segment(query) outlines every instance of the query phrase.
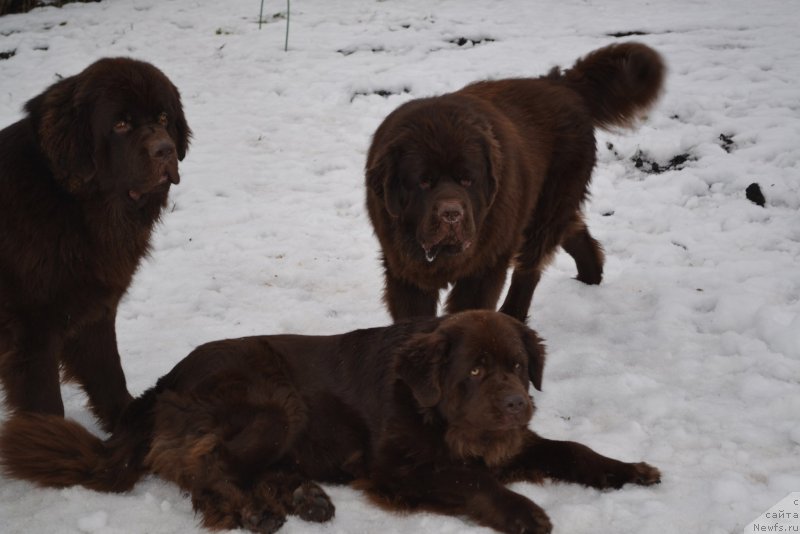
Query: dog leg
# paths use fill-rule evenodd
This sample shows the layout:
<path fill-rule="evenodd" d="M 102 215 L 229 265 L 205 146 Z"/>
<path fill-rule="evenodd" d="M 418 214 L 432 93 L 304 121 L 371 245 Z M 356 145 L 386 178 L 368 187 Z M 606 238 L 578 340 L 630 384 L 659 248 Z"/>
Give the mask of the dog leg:
<path fill-rule="evenodd" d="M 335 508 L 329 497 L 319 485 L 297 472 L 285 471 L 274 471 L 264 473 L 255 485 L 253 493 L 256 500 L 262 499 L 266 502 L 279 502 L 288 514 L 297 516 L 305 521 L 314 522 L 326 522 L 334 516 Z"/>
<path fill-rule="evenodd" d="M 594 285 L 598 284 L 602 281 L 604 256 L 600 243 L 592 237 L 580 213 L 578 213 L 570 229 L 562 240 L 561 246 L 575 261 L 578 272 L 577 279 L 585 284 Z"/>
<path fill-rule="evenodd" d="M 505 299 L 499 311 L 515 318 L 523 322 L 527 321 L 534 291 L 540 280 L 542 271 L 552 259 L 553 253 L 560 242 L 563 231 L 567 225 L 567 221 L 545 219 L 537 210 L 534 215 L 533 221 L 529 224 L 524 233 L 524 241 L 519 253 L 515 259 L 516 264 L 509 289 Z"/>
<path fill-rule="evenodd" d="M 234 483 L 228 480 L 216 480 L 212 483 L 196 486 L 190 489 L 194 511 L 201 513 L 203 526 L 212 529 L 235 529 L 242 528 L 252 532 L 271 534 L 279 530 L 286 520 L 286 513 L 282 505 L 276 499 L 270 499 L 268 495 L 260 495 L 256 498 Z"/>
<path fill-rule="evenodd" d="M 115 312 L 111 311 L 96 322 L 85 326 L 73 337 L 67 340 L 62 356 L 66 377 L 76 381 L 81 385 L 88 396 L 92 410 L 105 431 L 112 431 L 121 413 L 132 399 L 127 387 L 117 347 L 115 328 Z"/>
<path fill-rule="evenodd" d="M 18 337 L 16 341 L 9 341 L 11 347 L 0 354 L 0 367 L 7 405 L 10 409 L 15 410 L 64 416 L 64 409 L 60 391 L 60 380 L 57 356 L 61 350 L 62 344 L 60 336 L 48 332 L 46 325 L 32 329 L 36 332 L 26 333 Z"/>
<path fill-rule="evenodd" d="M 505 299 L 499 311 L 517 319 L 523 322 L 527 321 L 533 294 L 541 276 L 541 271 L 537 270 L 530 272 L 525 272 L 519 269 L 515 269 L 512 276 L 511 284 Z"/>
<path fill-rule="evenodd" d="M 288 465 L 280 456 L 285 448 L 287 420 L 272 409 L 256 414 L 248 424 L 233 436 L 220 442 L 208 451 L 207 458 L 195 465 L 204 466 L 197 475 L 190 478 L 195 485 L 190 488 L 194 508 L 203 515 L 204 525 L 214 528 L 243 528 L 252 532 L 271 533 L 279 529 L 285 521 L 287 515 L 295 515 L 306 521 L 325 522 L 333 517 L 335 510 L 331 501 L 322 488 L 299 473 L 274 470 L 274 465 Z M 248 410 L 234 409 L 238 415 Z"/>
<path fill-rule="evenodd" d="M 466 516 L 478 523 L 504 533 L 547 534 L 551 532 L 552 526 L 547 514 L 531 500 L 504 487 L 486 468 L 453 466 L 447 467 L 421 466 L 410 472 L 397 473 L 389 469 L 379 481 L 373 480 L 374 486 L 366 487 L 371 496 L 382 506 L 397 509 L 421 509 L 456 516 Z"/>
<path fill-rule="evenodd" d="M 505 482 L 520 481 L 524 480 L 538 482 L 544 477 L 581 484 L 600 489 L 619 488 L 628 483 L 643 485 L 652 485 L 660 482 L 660 471 L 644 462 L 634 463 L 627 463 L 601 455 L 584 445 L 575 442 L 550 440 L 542 438 L 532 432 L 526 437 L 527 443 L 523 451 L 507 465 L 498 469 L 498 477 Z"/>
<path fill-rule="evenodd" d="M 446 307 L 447 313 L 454 313 L 460 311 L 472 309 L 490 309 L 494 310 L 506 279 L 509 259 L 505 257 L 499 260 L 494 266 L 479 274 L 474 276 L 458 280 L 454 286 L 448 297 Z"/>
<path fill-rule="evenodd" d="M 242 487 L 225 480 L 217 480 L 211 485 L 196 488 L 192 490 L 192 500 L 194 509 L 202 514 L 204 526 L 215 529 L 231 529 L 240 528 L 259 533 L 274 533 L 284 524 L 287 515 L 295 515 L 306 521 L 315 522 L 327 522 L 334 516 L 335 509 L 330 499 L 321 487 L 296 473 L 266 472 L 253 487 Z"/>
<path fill-rule="evenodd" d="M 604 257 L 601 245 L 590 234 L 580 214 L 578 212 L 569 223 L 550 223 L 551 232 L 526 233 L 526 241 L 517 260 L 518 264 L 513 274 L 509 290 L 500 311 L 525 322 L 527 318 L 534 291 L 541 277 L 541 273 L 552 257 L 553 253 L 559 242 L 564 250 L 574 258 L 578 271 L 577 280 L 590 285 L 599 284 L 602 280 Z"/>
<path fill-rule="evenodd" d="M 206 527 L 217 529 L 243 528 L 253 532 L 274 533 L 285 521 L 288 510 L 281 500 L 282 493 L 265 491 L 262 482 L 265 473 L 282 460 L 296 425 L 286 410 L 292 392 L 278 388 L 268 393 L 285 394 L 283 404 L 270 399 L 261 399 L 254 404 L 247 380 L 226 381 L 223 377 L 201 396 L 165 392 L 160 394 L 156 410 L 155 433 L 145 462 L 153 472 L 190 492 L 194 509 L 201 514 Z M 251 397 L 249 403 L 242 398 Z"/>
<path fill-rule="evenodd" d="M 578 279 L 587 284 L 598 284 L 602 278 L 603 258 L 602 249 L 597 241 L 592 238 L 582 220 L 559 220 L 553 221 L 535 220 L 525 233 L 525 241 L 516 260 L 516 265 L 509 289 L 500 311 L 525 322 L 528 316 L 534 291 L 540 280 L 542 271 L 550 262 L 559 243 L 575 260 L 579 270 Z"/>
<path fill-rule="evenodd" d="M 396 277 L 386 267 L 385 272 L 385 287 L 384 298 L 394 322 L 404 319 L 414 317 L 428 317 L 436 315 L 439 296 L 437 291 L 426 290 Z"/>
<path fill-rule="evenodd" d="M 589 130 L 573 148 L 579 151 L 590 150 L 591 158 L 563 156 L 555 159 L 549 169 L 535 207 L 523 232 L 523 242 L 515 259 L 516 265 L 511 285 L 501 311 L 523 321 L 527 318 L 534 290 L 540 279 L 541 274 L 552 258 L 557 248 L 564 241 L 564 237 L 576 232 L 580 228 L 586 228 L 581 217 L 581 206 L 586 196 L 586 185 L 589 181 L 594 163 L 594 141 Z M 571 242 L 566 246 L 572 246 Z"/>

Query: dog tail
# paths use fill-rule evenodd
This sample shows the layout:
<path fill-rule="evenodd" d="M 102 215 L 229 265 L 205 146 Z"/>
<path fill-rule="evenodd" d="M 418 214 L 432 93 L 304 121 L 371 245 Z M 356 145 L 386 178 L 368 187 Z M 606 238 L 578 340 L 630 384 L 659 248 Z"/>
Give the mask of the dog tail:
<path fill-rule="evenodd" d="M 41 486 L 54 487 L 65 487 L 79 485 L 98 491 L 109 492 L 123 492 L 131 489 L 146 471 L 143 461 L 149 447 L 149 434 L 144 427 L 151 423 L 142 419 L 150 417 L 155 396 L 149 393 L 133 401 L 125 413 L 115 433 L 105 441 L 95 436 L 77 422 L 52 415 L 25 413 L 13 415 L 5 422 L 0 433 L 0 465 L 7 476 L 31 481 Z"/>
<path fill-rule="evenodd" d="M 630 42 L 607 46 L 594 51 L 577 61 L 572 68 L 560 74 L 557 70 L 551 71 L 551 76 L 562 80 L 579 93 L 589 108 L 596 126 L 603 128 L 615 127 L 630 127 L 657 99 L 662 89 L 666 68 L 660 54 L 648 46 L 638 43 Z"/>

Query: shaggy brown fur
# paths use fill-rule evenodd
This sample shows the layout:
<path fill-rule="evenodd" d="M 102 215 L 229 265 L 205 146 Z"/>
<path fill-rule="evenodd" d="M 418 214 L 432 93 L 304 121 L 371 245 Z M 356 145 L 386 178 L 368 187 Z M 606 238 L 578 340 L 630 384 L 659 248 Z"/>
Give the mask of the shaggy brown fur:
<path fill-rule="evenodd" d="M 385 274 L 385 301 L 393 319 L 436 315 L 439 291 L 454 283 L 446 304 L 447 312 L 496 307 L 510 265 L 515 266 L 510 288 L 500 311 L 525 321 L 542 271 L 560 244 L 575 260 L 580 282 L 600 284 L 603 270 L 603 250 L 587 229 L 581 209 L 596 160 L 594 127 L 628 126 L 658 98 L 665 70 L 659 54 L 642 44 L 629 43 L 610 46 L 594 51 L 563 73 L 556 68 L 546 77 L 479 82 L 447 95 L 410 101 L 391 113 L 375 132 L 366 163 L 367 208 L 382 249 Z"/>
<path fill-rule="evenodd" d="M 631 483 L 647 485 L 659 482 L 659 470 L 644 463 L 625 463 L 599 455 L 581 444 L 544 439 L 527 428 L 535 408 L 528 392 L 530 381 L 540 389 L 545 350 L 536 334 L 521 323 L 498 312 L 472 311 L 448 316 L 324 337 L 281 335 L 218 341 L 198 347 L 149 391 L 129 405 L 112 437 L 103 442 L 75 423 L 52 416 L 19 414 L 7 421 L 0 435 L 0 459 L 7 474 L 52 487 L 80 485 L 103 491 L 126 491 L 146 472 L 153 472 L 187 490 L 205 526 L 212 528 L 243 528 L 256 532 L 275 532 L 290 513 L 309 521 L 328 521 L 334 514 L 334 505 L 315 481 L 354 484 L 389 509 L 424 509 L 464 516 L 504 533 L 550 533 L 548 516 L 535 503 L 503 486 L 511 481 L 538 481 L 545 477 L 605 488 Z"/>
<path fill-rule="evenodd" d="M 183 113 L 178 91 L 162 72 L 149 64 L 125 58 L 102 59 L 78 74 L 59 81 L 25 104 L 26 117 L 0 131 L 0 266 L 0 377 L 9 409 L 63 415 L 59 370 L 82 386 L 89 397 L 93 411 L 106 429 L 110 429 L 130 399 L 122 369 L 115 336 L 116 309 L 148 247 L 151 231 L 167 201 L 169 186 L 179 182 L 178 163 L 187 150 L 190 132 Z"/>

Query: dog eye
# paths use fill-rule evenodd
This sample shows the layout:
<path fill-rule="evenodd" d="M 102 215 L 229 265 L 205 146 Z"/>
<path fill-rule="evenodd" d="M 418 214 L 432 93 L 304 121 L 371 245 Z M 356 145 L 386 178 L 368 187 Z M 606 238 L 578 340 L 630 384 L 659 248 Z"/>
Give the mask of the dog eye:
<path fill-rule="evenodd" d="M 131 130 L 132 126 L 130 120 L 124 119 L 116 122 L 113 128 L 115 132 L 120 133 L 125 133 Z"/>
<path fill-rule="evenodd" d="M 429 179 L 423 178 L 419 180 L 419 187 L 424 190 L 426 190 L 430 188 L 431 187 L 431 183 Z"/>
<path fill-rule="evenodd" d="M 461 181 L 460 179 L 460 184 L 464 187 L 468 187 L 472 185 L 472 180 L 466 179 L 462 179 Z"/>
<path fill-rule="evenodd" d="M 513 368 L 515 372 L 516 371 L 519 371 L 522 367 L 522 365 L 518 362 L 516 363 L 515 363 Z"/>
<path fill-rule="evenodd" d="M 480 376 L 484 372 L 483 371 L 482 367 L 473 367 L 475 368 L 471 369 L 470 374 L 472 377 L 476 377 Z"/>
<path fill-rule="evenodd" d="M 168 122 L 168 117 L 166 113 L 162 111 L 158 117 L 158 123 L 163 126 L 167 126 Z"/>

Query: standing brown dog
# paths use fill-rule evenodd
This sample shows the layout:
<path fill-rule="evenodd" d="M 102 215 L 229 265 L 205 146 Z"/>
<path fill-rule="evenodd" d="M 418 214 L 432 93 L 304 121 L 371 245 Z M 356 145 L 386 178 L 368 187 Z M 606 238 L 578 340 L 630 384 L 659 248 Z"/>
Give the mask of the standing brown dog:
<path fill-rule="evenodd" d="M 657 52 L 641 44 L 629 43 L 609 46 L 593 52 L 562 73 L 557 67 L 543 78 L 477 82 L 454 93 L 407 102 L 389 115 L 375 132 L 366 163 L 367 208 L 382 249 L 385 274 L 385 301 L 393 319 L 436 315 L 439 291 L 454 283 L 446 304 L 447 312 L 496 307 L 510 265 L 515 266 L 510 288 L 500 311 L 525 321 L 540 274 L 560 244 L 575 260 L 580 282 L 600 284 L 603 267 L 603 250 L 588 231 L 581 211 L 596 158 L 594 127 L 628 126 L 656 100 L 662 85 L 664 66 Z"/>
<path fill-rule="evenodd" d="M 59 370 L 80 383 L 89 397 L 93 411 L 105 428 L 109 430 L 130 399 L 116 344 L 115 321 L 117 307 L 149 245 L 152 229 L 166 203 L 170 185 L 179 183 L 178 162 L 186 153 L 190 135 L 177 90 L 162 72 L 150 64 L 125 58 L 101 59 L 78 74 L 59 81 L 25 104 L 26 117 L 0 131 L 0 356 L 0 373 L 9 409 L 63 415 Z"/>
<path fill-rule="evenodd" d="M 75 422 L 51 416 L 20 414 L 7 421 L 0 435 L 0 461 L 9 475 L 56 487 L 79 485 L 101 491 L 128 491 L 144 473 L 154 472 L 189 492 L 205 526 L 212 528 L 243 528 L 256 532 L 275 532 L 290 513 L 308 521 L 328 521 L 334 514 L 334 505 L 316 481 L 340 483 L 354 481 L 378 503 L 390 509 L 422 509 L 465 517 L 504 533 L 546 534 L 552 529 L 546 513 L 531 500 L 504 487 L 509 481 L 539 481 L 546 477 L 601 488 L 618 488 L 627 483 L 648 485 L 660 482 L 659 470 L 645 463 L 627 463 L 605 457 L 578 443 L 544 439 L 527 428 L 535 408 L 528 394 L 530 381 L 540 390 L 545 350 L 536 334 L 522 323 L 498 312 L 470 311 L 445 317 L 413 321 L 332 336 L 263 336 L 213 342 L 197 348 L 147 392 L 129 405 L 113 435 L 103 442 Z"/>

